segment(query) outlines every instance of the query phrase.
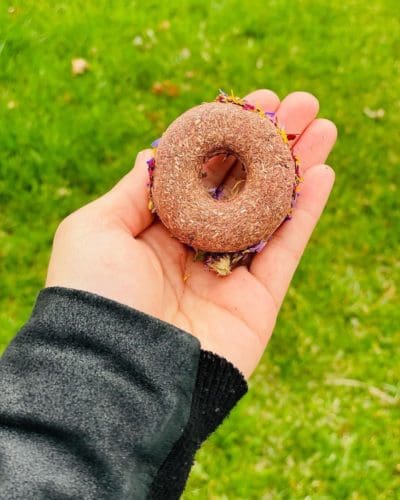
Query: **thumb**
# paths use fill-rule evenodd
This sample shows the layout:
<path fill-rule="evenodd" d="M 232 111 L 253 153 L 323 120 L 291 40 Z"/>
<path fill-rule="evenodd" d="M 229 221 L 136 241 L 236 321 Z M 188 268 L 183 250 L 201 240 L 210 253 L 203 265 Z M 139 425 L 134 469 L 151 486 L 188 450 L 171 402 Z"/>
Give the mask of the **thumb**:
<path fill-rule="evenodd" d="M 103 201 L 108 203 L 108 208 L 131 232 L 135 237 L 149 226 L 153 220 L 153 216 L 148 207 L 149 201 L 149 189 L 148 185 L 149 181 L 147 160 L 151 159 L 154 155 L 152 149 L 147 149 L 138 153 L 134 166 L 109 192 L 104 195 Z"/>

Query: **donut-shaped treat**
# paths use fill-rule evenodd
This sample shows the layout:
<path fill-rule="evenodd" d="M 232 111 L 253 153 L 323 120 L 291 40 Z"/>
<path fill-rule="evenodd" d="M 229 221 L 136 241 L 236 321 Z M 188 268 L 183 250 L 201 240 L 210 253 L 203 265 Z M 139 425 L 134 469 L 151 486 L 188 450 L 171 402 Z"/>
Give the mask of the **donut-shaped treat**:
<path fill-rule="evenodd" d="M 239 252 L 268 239 L 290 213 L 297 182 L 297 166 L 289 147 L 286 136 L 268 116 L 244 101 L 237 98 L 230 99 L 224 94 L 215 102 L 202 104 L 185 112 L 172 123 L 163 134 L 157 145 L 151 181 L 151 196 L 155 211 L 163 223 L 176 238 L 198 250 L 215 253 Z M 208 192 L 203 183 L 203 166 L 212 157 L 224 153 L 236 157 L 243 165 L 246 175 L 244 185 L 241 191 L 226 199 L 216 199 Z"/>

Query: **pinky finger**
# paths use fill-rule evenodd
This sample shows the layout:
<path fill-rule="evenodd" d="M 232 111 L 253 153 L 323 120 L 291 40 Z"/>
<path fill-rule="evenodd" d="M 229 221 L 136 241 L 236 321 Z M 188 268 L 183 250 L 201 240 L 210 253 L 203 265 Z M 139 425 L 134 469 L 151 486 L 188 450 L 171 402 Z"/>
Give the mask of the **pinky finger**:
<path fill-rule="evenodd" d="M 317 165 L 308 169 L 304 175 L 304 181 L 298 201 L 291 220 L 281 226 L 275 233 L 263 251 L 254 258 L 249 271 L 265 286 L 279 309 L 291 280 L 310 237 L 318 221 L 330 194 L 335 178 L 334 171 L 326 165 Z"/>

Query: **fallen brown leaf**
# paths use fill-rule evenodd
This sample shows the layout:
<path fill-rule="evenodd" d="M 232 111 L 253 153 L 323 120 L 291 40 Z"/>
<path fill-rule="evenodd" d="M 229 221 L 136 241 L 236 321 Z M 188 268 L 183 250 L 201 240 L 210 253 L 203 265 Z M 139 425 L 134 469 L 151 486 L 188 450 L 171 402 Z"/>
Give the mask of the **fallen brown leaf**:
<path fill-rule="evenodd" d="M 180 90 L 178 85 L 173 83 L 168 80 L 164 80 L 166 81 L 159 82 L 155 82 L 152 87 L 152 92 L 157 95 L 166 95 L 170 97 L 175 97 L 179 95 L 180 94 Z"/>
<path fill-rule="evenodd" d="M 376 119 L 381 119 L 383 118 L 385 114 L 385 110 L 382 108 L 381 108 L 374 110 L 368 107 L 365 107 L 363 111 L 366 116 L 371 119 L 378 120 Z"/>
<path fill-rule="evenodd" d="M 87 71 L 89 70 L 89 63 L 83 58 L 75 58 L 71 60 L 71 69 L 72 73 L 74 76 L 83 74 Z"/>
<path fill-rule="evenodd" d="M 163 31 L 169 30 L 171 25 L 169 20 L 164 20 L 160 22 L 159 27 L 160 30 L 165 30 Z"/>

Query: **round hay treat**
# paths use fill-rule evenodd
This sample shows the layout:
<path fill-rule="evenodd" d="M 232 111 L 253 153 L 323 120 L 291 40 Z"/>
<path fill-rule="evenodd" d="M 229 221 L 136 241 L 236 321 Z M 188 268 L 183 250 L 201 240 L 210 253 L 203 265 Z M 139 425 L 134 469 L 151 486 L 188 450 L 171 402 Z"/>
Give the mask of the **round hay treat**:
<path fill-rule="evenodd" d="M 158 143 L 155 155 L 155 166 L 151 181 L 151 194 L 154 208 L 162 222 L 176 238 L 194 248 L 207 252 L 238 252 L 268 239 L 290 212 L 296 186 L 297 173 L 296 164 L 287 142 L 286 135 L 266 116 L 245 101 L 233 102 L 225 100 L 219 102 L 207 103 L 195 107 L 182 114 L 167 129 Z M 243 165 L 246 175 L 243 189 L 229 198 L 217 200 L 210 195 L 202 181 L 204 164 L 212 157 L 223 153 L 235 156 Z"/>

